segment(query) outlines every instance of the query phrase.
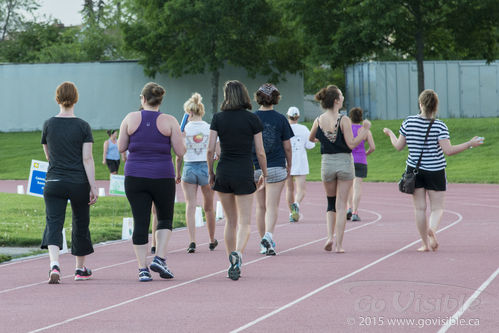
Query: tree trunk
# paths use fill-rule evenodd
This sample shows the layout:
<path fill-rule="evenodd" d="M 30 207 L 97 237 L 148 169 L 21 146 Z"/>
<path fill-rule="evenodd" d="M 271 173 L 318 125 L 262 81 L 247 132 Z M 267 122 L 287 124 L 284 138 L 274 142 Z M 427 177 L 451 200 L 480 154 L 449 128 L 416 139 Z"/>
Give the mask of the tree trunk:
<path fill-rule="evenodd" d="M 424 79 L 424 63 L 423 65 L 424 57 L 424 36 L 423 29 L 424 29 L 422 21 L 422 16 L 419 6 L 416 10 L 416 37 L 415 35 L 416 43 L 416 59 L 417 63 L 418 83 L 418 95 L 425 89 L 424 84 L 425 86 Z"/>
<path fill-rule="evenodd" d="M 218 110 L 218 96 L 219 78 L 220 74 L 218 69 L 212 72 L 211 85 L 212 83 L 212 100 L 211 98 L 212 106 L 212 113 L 215 114 Z"/>
<path fill-rule="evenodd" d="M 3 41 L 5 38 L 7 34 L 8 26 L 11 14 L 15 5 L 16 4 L 12 2 L 14 1 L 8 1 L 7 6 L 7 13 L 4 25 L 2 29 L 2 35 L 1 40 Z"/>

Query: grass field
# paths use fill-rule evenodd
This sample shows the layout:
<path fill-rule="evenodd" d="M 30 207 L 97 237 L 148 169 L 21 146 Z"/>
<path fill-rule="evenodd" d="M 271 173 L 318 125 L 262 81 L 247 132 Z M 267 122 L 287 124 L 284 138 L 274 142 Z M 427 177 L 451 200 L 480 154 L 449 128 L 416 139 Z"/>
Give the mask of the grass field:
<path fill-rule="evenodd" d="M 499 183 L 499 144 L 499 118 L 480 118 L 478 119 L 444 119 L 450 131 L 452 144 L 457 144 L 468 140 L 476 135 L 485 137 L 485 144 L 478 148 L 466 151 L 457 155 L 447 157 L 447 174 L 449 182 L 462 183 Z M 30 164 L 32 159 L 46 160 L 40 142 L 41 132 L 24 132 L 22 133 L 0 133 L 0 179 L 28 179 Z M 392 182 L 398 180 L 403 171 L 408 149 L 398 152 L 391 146 L 389 138 L 382 133 L 383 127 L 389 127 L 397 134 L 402 120 L 396 120 L 384 121 L 378 120 L 372 122 L 372 131 L 376 145 L 376 151 L 368 157 L 369 171 L 366 181 L 379 182 Z M 96 179 L 109 179 L 109 173 L 106 166 L 102 164 L 102 148 L 107 136 L 104 130 L 93 131 L 94 141 L 93 153 L 96 167 Z M 308 180 L 320 181 L 320 149 L 318 144 L 313 150 L 309 151 L 310 174 Z M 120 173 L 123 174 L 123 163 L 120 167 Z M 310 128 L 312 123 L 304 123 Z"/>

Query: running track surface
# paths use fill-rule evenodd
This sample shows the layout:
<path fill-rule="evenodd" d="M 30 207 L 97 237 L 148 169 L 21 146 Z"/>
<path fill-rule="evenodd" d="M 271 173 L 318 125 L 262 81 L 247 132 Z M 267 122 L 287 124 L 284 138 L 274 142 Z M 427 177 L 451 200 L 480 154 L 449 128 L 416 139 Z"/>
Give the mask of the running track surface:
<path fill-rule="evenodd" d="M 499 186 L 452 184 L 448 186 L 445 210 L 438 235 L 440 246 L 437 252 L 418 253 L 419 239 L 413 217 L 411 196 L 398 193 L 395 183 L 364 183 L 360 214 L 363 222 L 348 222 L 344 239 L 345 254 L 324 251 L 326 202 L 321 183 L 308 183 L 307 194 L 301 208 L 302 221 L 292 224 L 287 222 L 288 214 L 283 194 L 275 236 L 277 257 L 267 257 L 259 254 L 259 238 L 253 221 L 250 240 L 243 258 L 242 276 L 238 282 L 226 278 L 228 262 L 223 243 L 223 220 L 217 222 L 216 236 L 221 243 L 215 251 L 209 252 L 206 227 L 197 228 L 198 248 L 196 254 L 186 254 L 188 239 L 186 230 L 177 230 L 172 234 L 167 262 L 176 277 L 171 280 L 162 280 L 154 273 L 152 283 L 137 282 L 137 266 L 130 240 L 96 245 L 94 254 L 88 257 L 87 264 L 95 272 L 92 281 L 73 281 L 74 258 L 69 254 L 61 255 L 62 283 L 58 285 L 47 285 L 48 257 L 44 256 L 0 264 L 0 332 L 333 332 L 394 332 L 407 331 L 438 332 L 497 332 L 499 301 L 499 263 L 497 256 L 499 249 Z"/>

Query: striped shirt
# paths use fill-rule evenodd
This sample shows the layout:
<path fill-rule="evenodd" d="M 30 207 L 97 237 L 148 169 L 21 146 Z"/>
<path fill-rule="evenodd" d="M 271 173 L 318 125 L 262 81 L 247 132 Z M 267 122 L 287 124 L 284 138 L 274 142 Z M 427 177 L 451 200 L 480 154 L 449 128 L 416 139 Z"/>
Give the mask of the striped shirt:
<path fill-rule="evenodd" d="M 450 139 L 448 128 L 442 121 L 436 119 L 431 128 L 425 146 L 424 141 L 426 132 L 430 123 L 430 119 L 423 118 L 418 115 L 414 115 L 406 118 L 400 128 L 399 133 L 404 136 L 409 150 L 409 154 L 406 163 L 407 165 L 415 168 L 422 150 L 424 148 L 420 169 L 431 171 L 437 171 L 445 169 L 446 165 L 446 161 L 442 150 L 439 144 L 439 140 Z"/>

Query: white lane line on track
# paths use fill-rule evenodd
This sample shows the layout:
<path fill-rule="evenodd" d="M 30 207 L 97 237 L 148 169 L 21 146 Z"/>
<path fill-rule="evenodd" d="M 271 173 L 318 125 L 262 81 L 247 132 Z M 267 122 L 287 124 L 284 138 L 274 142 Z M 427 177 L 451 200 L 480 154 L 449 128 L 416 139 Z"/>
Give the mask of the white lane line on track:
<path fill-rule="evenodd" d="M 438 333 L 445 333 L 452 325 L 458 321 L 461 316 L 469 307 L 473 302 L 488 286 L 499 274 L 499 268 L 497 268 L 495 272 L 476 290 L 460 308 L 447 322 L 446 325 L 442 326 Z"/>
<path fill-rule="evenodd" d="M 420 242 L 420 239 L 418 239 L 405 246 L 366 265 L 352 272 L 326 284 L 293 301 L 288 303 L 283 306 L 244 325 L 238 328 L 230 332 L 235 333 L 240 332 L 254 325 L 279 313 L 305 300 L 322 291 L 359 273 L 395 255 Z M 463 217 L 459 213 L 448 210 L 446 211 L 453 213 L 458 216 L 458 219 L 454 222 L 438 231 L 438 233 L 447 229 L 457 224 L 462 221 Z"/>
<path fill-rule="evenodd" d="M 66 319 L 66 320 L 44 327 L 29 332 L 31 333 L 39 332 L 56 327 L 84 318 L 112 309 L 152 296 L 161 293 L 189 284 L 227 272 L 227 270 L 225 269 L 220 271 L 202 276 L 179 284 L 162 289 L 134 298 L 97 310 L 78 316 Z M 376 212 L 368 210 L 363 210 L 370 212 L 378 217 L 373 221 L 345 230 L 345 232 L 353 231 L 367 226 L 377 222 L 382 219 L 382 215 Z M 305 243 L 289 249 L 278 252 L 280 253 L 286 253 L 324 240 L 328 237 L 325 237 L 320 239 Z M 243 266 L 245 266 L 271 258 L 272 257 L 266 256 L 247 262 L 245 262 Z M 283 226 L 290 224 L 281 224 Z"/>

